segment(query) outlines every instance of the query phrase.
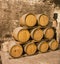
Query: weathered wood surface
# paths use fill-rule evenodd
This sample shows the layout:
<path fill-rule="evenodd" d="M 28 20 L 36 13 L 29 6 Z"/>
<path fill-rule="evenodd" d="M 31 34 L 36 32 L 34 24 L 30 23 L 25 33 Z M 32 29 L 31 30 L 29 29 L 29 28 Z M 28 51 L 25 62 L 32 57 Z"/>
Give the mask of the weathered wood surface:
<path fill-rule="evenodd" d="M 9 59 L 9 55 L 5 52 L 2 52 L 1 50 L 1 54 L 2 64 L 60 64 L 60 50 L 56 50 L 58 51 L 53 51 L 45 53 L 32 56 L 29 56 L 16 59 L 11 59 L 13 58 Z"/>

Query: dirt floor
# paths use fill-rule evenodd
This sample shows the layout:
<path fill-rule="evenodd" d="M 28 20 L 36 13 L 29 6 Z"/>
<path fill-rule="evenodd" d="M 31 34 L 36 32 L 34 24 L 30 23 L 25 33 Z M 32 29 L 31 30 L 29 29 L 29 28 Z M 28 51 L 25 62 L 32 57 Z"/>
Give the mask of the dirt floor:
<path fill-rule="evenodd" d="M 9 58 L 8 54 L 7 54 L 3 52 L 2 52 L 1 56 L 2 64 L 60 64 L 60 49 L 59 49 L 55 51 L 50 51 L 46 53 L 42 53 L 32 56 L 22 57 L 24 58 L 12 59 L 14 58 L 9 59 Z M 1 61 L 0 63 L 1 64 Z"/>

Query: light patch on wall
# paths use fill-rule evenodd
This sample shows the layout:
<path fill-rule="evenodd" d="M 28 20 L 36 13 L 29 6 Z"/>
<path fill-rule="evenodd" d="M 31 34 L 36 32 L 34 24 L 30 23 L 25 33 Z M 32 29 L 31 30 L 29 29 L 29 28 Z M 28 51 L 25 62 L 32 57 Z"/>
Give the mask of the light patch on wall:
<path fill-rule="evenodd" d="M 56 7 L 54 13 L 57 13 L 58 15 L 57 21 L 60 22 L 60 11 L 59 7 Z"/>
<path fill-rule="evenodd" d="M 57 38 L 58 36 L 57 40 L 59 43 L 60 33 L 60 8 L 58 7 L 56 7 L 54 13 L 57 13 L 58 14 L 57 23 L 58 21 L 57 32 Z"/>
<path fill-rule="evenodd" d="M 20 1 L 27 2 L 32 5 L 39 2 L 39 0 L 22 0 Z M 42 1 L 43 0 L 41 0 L 41 1 Z"/>
<path fill-rule="evenodd" d="M 2 5 L 3 10 L 4 9 L 8 8 L 8 6 L 6 2 L 3 2 Z"/>

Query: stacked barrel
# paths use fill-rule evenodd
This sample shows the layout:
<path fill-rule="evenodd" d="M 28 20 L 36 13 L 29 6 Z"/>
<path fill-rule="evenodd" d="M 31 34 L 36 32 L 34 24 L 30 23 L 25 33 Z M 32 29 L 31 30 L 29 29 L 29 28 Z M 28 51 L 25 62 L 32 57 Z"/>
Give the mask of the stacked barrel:
<path fill-rule="evenodd" d="M 23 56 L 25 54 L 29 55 L 33 55 L 39 53 L 39 52 L 44 53 L 48 51 L 48 49 L 53 50 L 53 51 L 57 49 L 59 44 L 57 40 L 56 39 L 56 33 L 57 35 L 56 30 L 53 26 L 52 28 L 52 24 L 48 16 L 44 14 L 37 14 L 37 15 L 30 13 L 28 13 L 24 15 L 20 18 L 19 22 L 20 26 L 21 27 L 18 27 L 13 30 L 12 36 L 14 37 L 15 41 L 10 41 L 8 48 L 9 50 L 9 54 L 13 57 L 15 58 Z"/>

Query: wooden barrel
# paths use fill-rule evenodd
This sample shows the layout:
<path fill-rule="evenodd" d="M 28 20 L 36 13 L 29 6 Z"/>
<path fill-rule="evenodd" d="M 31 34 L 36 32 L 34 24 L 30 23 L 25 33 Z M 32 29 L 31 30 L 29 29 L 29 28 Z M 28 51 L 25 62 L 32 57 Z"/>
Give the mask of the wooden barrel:
<path fill-rule="evenodd" d="M 17 40 L 21 42 L 20 44 L 22 44 L 29 40 L 30 36 L 30 35 L 29 31 L 25 28 L 21 27 L 17 27 L 19 28 L 14 29 L 13 33 L 13 37 Z"/>
<path fill-rule="evenodd" d="M 43 30 L 39 28 L 35 28 L 31 31 L 31 35 L 32 39 L 36 40 L 37 41 L 41 41 L 41 40 L 43 37 Z"/>
<path fill-rule="evenodd" d="M 23 49 L 21 45 L 17 44 L 17 42 L 15 41 L 10 41 L 9 46 L 8 44 L 8 49 L 9 53 L 12 57 L 17 58 L 21 56 L 23 52 Z"/>
<path fill-rule="evenodd" d="M 53 28 L 51 27 L 47 28 L 44 30 L 44 35 L 46 39 L 51 40 L 54 36 L 55 33 Z"/>
<path fill-rule="evenodd" d="M 35 42 L 29 42 L 29 43 L 25 45 L 24 50 L 26 54 L 31 55 L 35 54 L 35 53 L 37 49 L 37 46 L 33 43 Z"/>
<path fill-rule="evenodd" d="M 48 42 L 44 41 L 41 41 L 38 45 L 38 50 L 41 52 L 47 52 L 49 47 Z"/>
<path fill-rule="evenodd" d="M 36 16 L 35 15 L 31 13 L 28 13 L 24 15 L 20 18 L 20 25 L 23 26 L 27 26 L 31 27 L 36 25 L 37 19 L 36 21 Z"/>
<path fill-rule="evenodd" d="M 51 50 L 56 50 L 58 48 L 59 44 L 57 40 L 53 39 L 49 42 L 49 46 Z"/>
<path fill-rule="evenodd" d="M 49 19 L 47 15 L 43 14 L 38 14 L 37 17 L 38 21 L 38 25 L 42 26 L 43 27 L 47 26 L 49 23 Z"/>

